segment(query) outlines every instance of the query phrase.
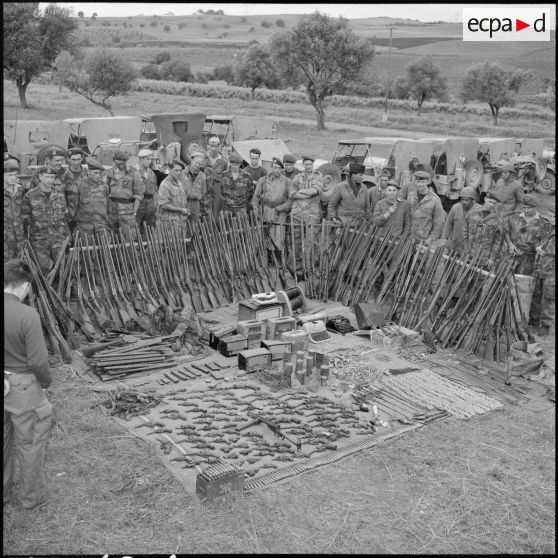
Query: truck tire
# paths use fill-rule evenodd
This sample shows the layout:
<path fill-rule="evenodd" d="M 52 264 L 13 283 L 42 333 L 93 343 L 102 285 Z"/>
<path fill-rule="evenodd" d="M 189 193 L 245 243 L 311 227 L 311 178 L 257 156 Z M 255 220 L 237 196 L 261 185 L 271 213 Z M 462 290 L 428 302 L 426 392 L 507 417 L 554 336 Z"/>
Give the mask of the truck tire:
<path fill-rule="evenodd" d="M 482 163 L 479 161 L 475 160 L 473 161 L 468 161 L 465 165 L 465 186 L 467 186 L 475 188 L 479 188 L 482 182 L 484 169 Z"/>
<path fill-rule="evenodd" d="M 555 176 L 552 172 L 547 170 L 544 177 L 540 182 L 538 186 L 538 190 L 543 193 L 548 194 L 555 194 Z"/>
<path fill-rule="evenodd" d="M 65 148 L 55 144 L 47 144 L 39 149 L 36 156 L 38 165 L 44 165 L 45 161 L 51 150 L 55 149 L 59 149 L 63 151 L 65 159 L 65 163 L 68 163 L 66 152 Z"/>

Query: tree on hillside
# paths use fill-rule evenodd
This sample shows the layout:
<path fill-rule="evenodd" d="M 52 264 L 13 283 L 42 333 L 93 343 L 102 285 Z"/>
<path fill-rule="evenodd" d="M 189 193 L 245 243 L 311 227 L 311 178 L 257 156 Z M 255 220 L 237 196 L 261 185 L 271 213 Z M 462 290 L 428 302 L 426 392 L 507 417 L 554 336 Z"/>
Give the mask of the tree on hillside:
<path fill-rule="evenodd" d="M 277 76 L 277 72 L 272 63 L 268 46 L 255 43 L 249 46 L 247 50 L 237 55 L 235 61 L 234 68 L 235 82 L 239 84 L 250 88 L 252 99 L 254 98 L 256 88 L 261 87 L 273 88 L 280 84 Z"/>
<path fill-rule="evenodd" d="M 309 101 L 317 112 L 317 129 L 325 129 L 325 117 L 324 104 L 328 98 L 335 93 L 343 83 L 356 78 L 364 63 L 370 60 L 375 51 L 369 41 L 358 38 L 348 27 L 348 21 L 343 18 L 333 19 L 323 14 L 316 12 L 302 18 L 293 30 L 276 33 L 270 40 L 273 64 L 277 71 L 289 84 L 297 86 L 302 83 L 305 85 Z"/>
<path fill-rule="evenodd" d="M 91 17 L 92 20 L 96 20 L 98 14 L 95 12 L 94 12 Z"/>
<path fill-rule="evenodd" d="M 67 52 L 60 53 L 55 62 L 56 72 L 63 85 L 72 91 L 84 97 L 92 103 L 105 109 L 114 117 L 112 106 L 108 101 L 112 96 L 125 95 L 131 88 L 131 84 L 136 79 L 136 72 L 131 64 L 118 55 L 102 50 L 98 50 L 91 53 L 82 59 Z"/>
<path fill-rule="evenodd" d="M 212 74 L 213 72 L 213 80 L 221 80 L 225 81 L 229 85 L 234 84 L 235 80 L 234 71 L 231 65 L 225 66 L 219 66 L 214 68 Z"/>
<path fill-rule="evenodd" d="M 441 75 L 441 68 L 434 63 L 431 56 L 425 56 L 407 66 L 406 84 L 409 95 L 417 102 L 417 111 L 420 116 L 423 102 L 434 98 L 441 100 L 447 99 L 448 90 L 446 80 Z M 397 87 L 401 87 L 403 83 L 399 82 Z"/>
<path fill-rule="evenodd" d="M 71 17 L 71 11 L 51 3 L 40 13 L 38 3 L 4 3 L 3 8 L 3 67 L 6 77 L 14 82 L 18 89 L 21 106 L 27 109 L 26 91 L 32 79 L 52 66 L 58 53 L 64 50 L 70 50 L 75 43 L 73 35 L 73 31 L 79 27 L 77 21 Z"/>
<path fill-rule="evenodd" d="M 495 126 L 498 122 L 499 110 L 503 107 L 515 106 L 516 94 L 529 77 L 529 72 L 505 67 L 496 62 L 486 62 L 470 67 L 466 72 L 462 83 L 460 95 L 463 102 L 474 100 L 484 101 L 490 106 Z"/>
<path fill-rule="evenodd" d="M 176 59 L 164 62 L 160 65 L 159 72 L 161 79 L 166 80 L 185 82 L 191 82 L 194 78 L 190 65 L 183 60 Z"/>

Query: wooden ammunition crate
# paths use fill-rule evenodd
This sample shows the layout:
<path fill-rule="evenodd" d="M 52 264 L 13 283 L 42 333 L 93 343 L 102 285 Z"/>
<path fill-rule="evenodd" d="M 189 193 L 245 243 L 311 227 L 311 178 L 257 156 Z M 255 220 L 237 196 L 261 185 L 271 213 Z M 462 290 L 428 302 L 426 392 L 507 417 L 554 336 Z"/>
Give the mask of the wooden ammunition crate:
<path fill-rule="evenodd" d="M 261 340 L 261 347 L 267 349 L 271 354 L 271 361 L 279 360 L 283 360 L 285 354 L 291 354 L 291 349 L 292 345 L 290 341 L 278 340 Z"/>
<path fill-rule="evenodd" d="M 239 369 L 249 372 L 268 368 L 271 366 L 272 354 L 265 348 L 246 350 L 239 353 L 238 358 L 238 365 Z"/>
<path fill-rule="evenodd" d="M 388 350 L 411 346 L 419 342 L 420 333 L 401 326 L 397 326 L 401 333 L 399 333 L 388 335 L 384 328 L 374 329 L 370 330 L 370 339 L 373 344 Z"/>
<path fill-rule="evenodd" d="M 248 348 L 248 340 L 246 336 L 242 335 L 231 335 L 221 339 L 218 345 L 218 349 L 220 353 L 227 357 L 235 356 L 240 352 Z"/>
<path fill-rule="evenodd" d="M 236 472 L 225 478 L 213 481 L 210 481 L 198 474 L 196 480 L 196 492 L 201 499 L 207 498 L 208 501 L 212 501 L 218 498 L 226 496 L 233 493 L 241 493 L 244 487 L 244 472 Z"/>

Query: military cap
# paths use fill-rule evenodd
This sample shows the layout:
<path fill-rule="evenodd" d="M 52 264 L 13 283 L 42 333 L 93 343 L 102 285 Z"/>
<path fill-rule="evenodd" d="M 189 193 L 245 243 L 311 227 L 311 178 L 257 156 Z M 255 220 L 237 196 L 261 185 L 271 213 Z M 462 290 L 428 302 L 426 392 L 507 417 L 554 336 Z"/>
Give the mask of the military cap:
<path fill-rule="evenodd" d="M 350 174 L 363 174 L 365 170 L 365 169 L 364 165 L 357 163 L 352 162 L 347 165 L 347 172 Z"/>
<path fill-rule="evenodd" d="M 21 163 L 20 159 L 16 156 L 6 151 L 4 153 L 4 161 L 10 160 L 14 160 L 19 163 Z"/>
<path fill-rule="evenodd" d="M 491 191 L 487 192 L 485 199 L 494 199 L 494 200 L 499 202 L 500 200 L 501 202 L 500 197 L 496 192 Z"/>
<path fill-rule="evenodd" d="M 422 179 L 429 179 L 432 177 L 431 176 L 428 172 L 423 170 L 421 170 L 414 172 L 414 174 L 415 178 Z"/>
<path fill-rule="evenodd" d="M 67 156 L 70 157 L 77 154 L 83 156 L 85 155 L 84 151 L 79 148 L 75 147 L 70 149 L 67 152 Z"/>
<path fill-rule="evenodd" d="M 516 172 L 515 166 L 513 163 L 507 162 L 505 162 L 500 165 L 500 167 L 502 172 Z"/>
<path fill-rule="evenodd" d="M 296 158 L 291 154 L 285 154 L 283 157 L 283 163 L 290 163 L 294 164 L 296 162 Z"/>
<path fill-rule="evenodd" d="M 138 153 L 138 158 L 140 158 L 149 157 L 153 155 L 153 151 L 149 149 L 141 149 Z"/>
<path fill-rule="evenodd" d="M 534 195 L 525 195 L 522 203 L 526 206 L 533 207 L 537 207 L 539 206 L 539 202 Z"/>
<path fill-rule="evenodd" d="M 57 156 L 61 156 L 66 157 L 66 152 L 61 148 L 55 147 L 53 148 L 47 152 L 47 157 L 51 158 Z"/>
<path fill-rule="evenodd" d="M 51 166 L 47 165 L 39 166 L 38 171 L 37 170 L 38 175 L 47 174 L 57 174 L 57 171 Z"/>
<path fill-rule="evenodd" d="M 460 198 L 468 198 L 475 199 L 476 197 L 476 192 L 474 188 L 470 187 L 464 187 L 461 191 L 459 195 Z"/>
<path fill-rule="evenodd" d="M 13 159 L 9 159 L 5 161 L 4 162 L 4 173 L 18 171 L 20 167 L 17 161 Z"/>
<path fill-rule="evenodd" d="M 89 170 L 99 170 L 104 171 L 104 166 L 97 160 L 93 158 L 88 158 L 86 161 Z"/>
<path fill-rule="evenodd" d="M 372 184 L 376 184 L 376 178 L 373 176 L 368 174 L 364 174 L 361 180 L 363 182 L 371 183 Z"/>
<path fill-rule="evenodd" d="M 173 159 L 170 163 L 170 168 L 171 168 L 177 165 L 181 167 L 184 170 L 186 166 L 185 163 L 178 159 Z"/>
<path fill-rule="evenodd" d="M 315 160 L 315 158 L 311 156 L 307 155 L 302 155 L 301 158 L 302 162 L 306 161 L 307 160 L 314 162 Z"/>
<path fill-rule="evenodd" d="M 229 160 L 230 163 L 234 163 L 241 164 L 243 161 L 242 157 L 239 155 L 235 153 L 234 153 L 230 155 Z"/>
<path fill-rule="evenodd" d="M 272 160 L 272 164 L 274 164 L 280 166 L 282 168 L 284 168 L 284 164 L 283 163 L 279 158 L 275 157 Z"/>
<path fill-rule="evenodd" d="M 113 156 L 113 160 L 127 161 L 129 159 L 129 155 L 125 152 L 120 150 L 118 150 L 114 152 Z"/>
<path fill-rule="evenodd" d="M 196 158 L 201 158 L 205 161 L 206 155 L 203 151 L 198 151 L 191 154 L 190 159 L 192 160 Z"/>
<path fill-rule="evenodd" d="M 400 189 L 401 188 L 399 183 L 397 181 L 393 180 L 388 180 L 386 186 L 392 186 L 398 188 L 396 189 Z"/>

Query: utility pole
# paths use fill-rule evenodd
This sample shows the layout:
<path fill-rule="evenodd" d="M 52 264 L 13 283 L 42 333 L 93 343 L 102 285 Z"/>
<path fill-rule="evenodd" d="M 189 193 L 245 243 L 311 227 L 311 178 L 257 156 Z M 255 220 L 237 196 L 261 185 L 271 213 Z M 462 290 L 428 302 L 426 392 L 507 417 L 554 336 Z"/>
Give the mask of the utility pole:
<path fill-rule="evenodd" d="M 386 89 L 385 92 L 385 103 L 384 114 L 381 120 L 385 122 L 388 120 L 388 106 L 389 92 L 391 81 L 389 76 L 389 72 L 391 57 L 392 43 L 392 39 L 393 27 L 390 27 L 389 41 L 388 62 L 388 73 L 386 73 L 386 80 L 385 85 Z"/>

